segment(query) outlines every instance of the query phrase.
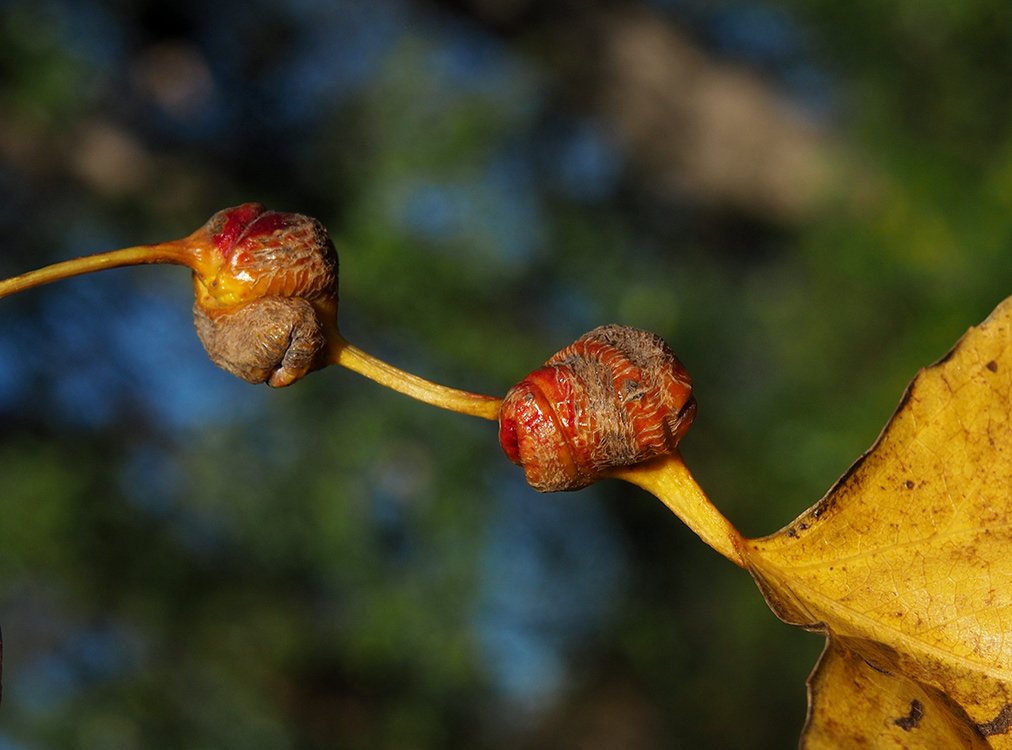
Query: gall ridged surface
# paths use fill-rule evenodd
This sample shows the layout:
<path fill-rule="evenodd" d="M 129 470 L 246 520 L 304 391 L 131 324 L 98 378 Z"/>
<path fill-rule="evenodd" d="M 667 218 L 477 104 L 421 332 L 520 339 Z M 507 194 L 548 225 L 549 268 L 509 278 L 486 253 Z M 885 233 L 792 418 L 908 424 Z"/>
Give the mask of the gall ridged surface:
<path fill-rule="evenodd" d="M 599 479 L 611 469 L 640 463 L 656 456 L 673 452 L 696 414 L 690 376 L 664 341 L 653 333 L 625 326 L 607 325 L 591 331 L 557 353 L 508 392 L 500 410 L 500 443 L 509 458 L 524 469 L 529 485 L 542 492 L 580 489 Z"/>
<path fill-rule="evenodd" d="M 216 272 L 205 277 L 195 274 L 194 324 L 198 335 L 213 363 L 251 383 L 267 382 L 276 387 L 288 385 L 324 363 L 327 326 L 335 327 L 338 301 L 338 260 L 336 251 L 321 222 L 301 214 L 270 211 L 258 203 L 250 203 L 217 212 L 197 234 L 208 239 L 208 252 L 213 253 Z"/>
<path fill-rule="evenodd" d="M 323 298 L 337 300 L 338 257 L 325 229 L 319 221 L 301 214 L 268 210 L 260 203 L 248 203 L 220 211 L 210 218 L 204 228 L 222 261 L 218 273 L 206 282 L 209 294 L 224 307 L 262 297 L 298 297 L 312 301 Z"/>

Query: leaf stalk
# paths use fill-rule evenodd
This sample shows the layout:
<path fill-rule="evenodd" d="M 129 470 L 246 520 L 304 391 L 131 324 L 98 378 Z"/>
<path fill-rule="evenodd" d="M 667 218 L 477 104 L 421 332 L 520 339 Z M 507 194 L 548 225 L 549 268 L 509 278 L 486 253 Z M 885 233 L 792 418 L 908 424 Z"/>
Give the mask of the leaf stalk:
<path fill-rule="evenodd" d="M 724 557 L 740 567 L 746 567 L 742 550 L 744 539 L 738 530 L 719 512 L 699 485 L 682 459 L 679 451 L 669 455 L 660 456 L 644 463 L 611 471 L 611 476 L 627 481 L 655 495 L 703 541 Z"/>

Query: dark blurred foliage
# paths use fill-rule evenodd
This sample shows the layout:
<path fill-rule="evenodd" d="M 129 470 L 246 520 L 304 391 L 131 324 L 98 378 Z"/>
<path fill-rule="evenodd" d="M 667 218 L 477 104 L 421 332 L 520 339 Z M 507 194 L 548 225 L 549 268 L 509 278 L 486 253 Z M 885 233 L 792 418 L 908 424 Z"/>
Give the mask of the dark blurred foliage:
<path fill-rule="evenodd" d="M 1012 289 L 1012 19 L 1007 0 L 832 2 L 658 2 L 310 0 L 193 2 L 9 0 L 0 10 L 0 277 L 86 252 L 183 236 L 220 208 L 250 199 L 320 217 L 335 236 L 342 258 L 342 330 L 360 346 L 437 380 L 497 394 L 589 327 L 614 321 L 655 330 L 670 342 L 696 378 L 700 415 L 684 446 L 687 460 L 720 508 L 750 536 L 773 532 L 810 504 L 870 445 L 917 368 L 934 360 Z M 778 748 L 794 746 L 804 718 L 804 683 L 822 640 L 776 622 L 747 576 L 703 546 L 653 498 L 616 482 L 561 496 L 537 496 L 497 449 L 494 425 L 424 407 L 334 368 L 278 392 L 236 381 L 208 363 L 190 326 L 187 273 L 156 267 L 105 272 L 0 301 L 0 597 L 5 653 L 0 748 Z"/>

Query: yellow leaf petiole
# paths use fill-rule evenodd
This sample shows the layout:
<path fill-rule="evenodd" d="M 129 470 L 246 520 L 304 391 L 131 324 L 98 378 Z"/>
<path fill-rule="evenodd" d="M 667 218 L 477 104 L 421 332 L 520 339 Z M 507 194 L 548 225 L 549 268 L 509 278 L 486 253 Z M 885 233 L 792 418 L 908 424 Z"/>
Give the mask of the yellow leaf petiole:
<path fill-rule="evenodd" d="M 676 451 L 670 455 L 663 455 L 640 464 L 610 471 L 610 476 L 629 482 L 655 495 L 703 541 L 723 556 L 740 567 L 746 567 L 741 550 L 744 540 L 739 531 L 719 512 L 699 485 L 682 459 L 680 452 Z"/>

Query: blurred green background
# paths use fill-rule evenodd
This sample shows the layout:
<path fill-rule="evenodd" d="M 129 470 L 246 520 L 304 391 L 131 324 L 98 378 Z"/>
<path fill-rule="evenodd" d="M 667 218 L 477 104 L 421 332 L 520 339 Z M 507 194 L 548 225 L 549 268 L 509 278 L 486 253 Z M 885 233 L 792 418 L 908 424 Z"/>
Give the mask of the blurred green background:
<path fill-rule="evenodd" d="M 342 258 L 342 328 L 352 341 L 424 376 L 496 395 L 592 326 L 614 321 L 653 330 L 667 339 L 694 376 L 700 410 L 683 452 L 715 503 L 748 535 L 772 533 L 817 499 L 878 434 L 908 381 L 1012 291 L 1012 10 L 1006 0 L 837 2 L 476 0 L 301 0 L 196 2 L 7 0 L 0 8 L 0 277 L 84 253 L 187 235 L 219 208 L 250 200 L 319 217 L 330 229 Z M 559 496 L 537 496 L 497 448 L 494 424 L 433 410 L 332 368 L 279 392 L 242 383 L 211 366 L 191 329 L 189 279 L 181 269 L 154 267 L 105 272 L 0 301 L 0 615 L 5 643 L 0 750 L 48 748 L 579 748 L 792 748 L 805 718 L 805 682 L 822 640 L 777 622 L 746 575 L 706 548 L 653 498 L 617 481 Z"/>

